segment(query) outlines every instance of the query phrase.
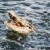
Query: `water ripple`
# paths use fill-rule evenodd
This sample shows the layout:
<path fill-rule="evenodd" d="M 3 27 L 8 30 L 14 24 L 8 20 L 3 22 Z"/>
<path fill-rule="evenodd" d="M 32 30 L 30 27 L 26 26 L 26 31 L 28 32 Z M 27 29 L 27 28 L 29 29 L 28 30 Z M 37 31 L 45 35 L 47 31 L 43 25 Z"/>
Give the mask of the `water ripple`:
<path fill-rule="evenodd" d="M 50 47 L 50 2 L 47 0 L 46 1 L 40 0 L 41 1 L 37 0 L 38 1 L 33 0 L 29 1 L 30 0 L 25 1 L 27 0 L 23 1 L 25 0 L 19 1 L 21 0 L 15 1 L 17 0 L 13 1 L 10 1 L 6 0 L 8 1 L 5 0 L 1 2 L 0 3 L 0 50 L 24 50 L 29 49 L 27 50 L 31 49 L 36 48 L 36 50 L 42 48 L 41 50 L 43 49 L 47 50 L 47 47 Z M 21 39 L 20 41 L 16 41 L 8 39 L 6 39 L 6 35 L 7 33 L 10 34 L 10 30 L 7 30 L 4 24 L 4 21 L 9 19 L 9 17 L 7 13 L 7 11 L 9 11 L 10 10 L 14 10 L 19 16 L 23 16 L 22 17 L 30 22 L 35 25 L 36 29 L 36 32 L 31 34 L 32 35 L 30 35 L 25 39 Z M 9 31 L 9 32 L 8 33 L 8 31 Z M 11 33 L 12 33 L 12 32 L 11 31 Z"/>

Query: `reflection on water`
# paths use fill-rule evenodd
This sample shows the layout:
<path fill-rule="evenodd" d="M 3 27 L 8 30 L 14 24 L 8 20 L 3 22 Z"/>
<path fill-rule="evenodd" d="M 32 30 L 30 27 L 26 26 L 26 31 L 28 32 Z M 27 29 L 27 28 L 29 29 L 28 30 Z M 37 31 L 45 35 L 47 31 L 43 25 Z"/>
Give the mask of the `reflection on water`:
<path fill-rule="evenodd" d="M 0 1 L 0 50 L 50 50 L 50 3 L 49 0 L 45 0 L 43 1 L 43 0 L 41 0 L 40 1 L 38 0 L 36 1 L 36 0 L 31 0 L 31 1 L 27 0 L 24 1 L 24 0 L 22 0 L 20 1 L 20 0 L 17 1 L 6 1 L 6 0 L 3 1 Z M 14 10 L 19 15 L 31 22 L 32 22 L 32 24 L 34 24 L 36 28 L 36 32 L 35 33 L 33 33 L 25 38 L 21 39 L 21 35 L 20 35 L 20 38 L 17 37 L 15 37 L 15 40 L 10 40 L 9 38 L 12 37 L 12 36 L 9 36 L 12 35 L 13 32 L 10 33 L 10 32 L 7 32 L 11 30 L 6 29 L 5 25 L 4 25 L 4 21 L 10 19 L 9 16 L 8 16 L 7 11 L 9 11 L 9 10 Z M 7 40 L 6 34 L 9 37 Z M 16 40 L 16 38 L 18 38 L 18 40 L 17 41 L 15 41 Z M 14 37 L 14 36 L 13 36 Z"/>

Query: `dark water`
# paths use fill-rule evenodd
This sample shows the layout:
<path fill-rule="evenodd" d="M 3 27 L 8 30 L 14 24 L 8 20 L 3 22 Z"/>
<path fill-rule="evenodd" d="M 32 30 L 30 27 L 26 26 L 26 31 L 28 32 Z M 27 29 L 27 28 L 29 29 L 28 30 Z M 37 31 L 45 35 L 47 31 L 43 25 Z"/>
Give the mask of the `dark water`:
<path fill-rule="evenodd" d="M 11 1 L 5 0 L 1 0 L 0 3 L 0 50 L 50 50 L 50 4 L 49 0 L 39 0 L 41 1 L 37 0 L 38 1 L 34 0 L 24 0 L 26 1 L 23 0 L 19 1 L 21 0 L 15 1 L 17 0 Z M 36 32 L 35 33 L 31 33 L 33 34 L 29 36 L 25 39 L 18 42 L 14 41 L 15 40 L 10 40 L 6 39 L 6 35 L 8 31 L 5 26 L 4 23 L 4 21 L 9 19 L 9 17 L 7 13 L 7 11 L 10 11 L 8 10 L 13 10 L 19 15 L 28 20 L 34 24 L 36 28 Z"/>

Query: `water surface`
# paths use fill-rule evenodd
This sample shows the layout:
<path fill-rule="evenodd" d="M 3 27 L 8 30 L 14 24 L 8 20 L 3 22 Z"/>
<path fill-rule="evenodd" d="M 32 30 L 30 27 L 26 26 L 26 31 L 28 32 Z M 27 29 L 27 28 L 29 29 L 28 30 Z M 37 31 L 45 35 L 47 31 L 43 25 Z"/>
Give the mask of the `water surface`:
<path fill-rule="evenodd" d="M 2 0 L 4 1 L 1 0 L 0 3 L 0 50 L 50 50 L 50 4 L 49 0 L 43 0 L 45 1 L 42 0 L 38 1 L 40 0 L 34 1 L 36 0 L 30 0 L 32 1 L 28 0 L 23 1 L 25 0 L 23 0 L 19 1 L 21 0 L 15 1 L 17 0 L 12 1 Z M 36 28 L 36 32 L 35 33 L 31 33 L 33 34 L 29 36 L 25 39 L 18 42 L 14 41 L 15 40 L 10 40 L 6 39 L 6 34 L 10 32 L 7 32 L 10 30 L 7 30 L 4 24 L 4 21 L 9 19 L 9 17 L 7 11 L 9 11 L 10 10 L 14 10 L 16 13 L 17 14 L 20 16 L 21 16 L 32 23 L 33 24 L 34 24 Z"/>

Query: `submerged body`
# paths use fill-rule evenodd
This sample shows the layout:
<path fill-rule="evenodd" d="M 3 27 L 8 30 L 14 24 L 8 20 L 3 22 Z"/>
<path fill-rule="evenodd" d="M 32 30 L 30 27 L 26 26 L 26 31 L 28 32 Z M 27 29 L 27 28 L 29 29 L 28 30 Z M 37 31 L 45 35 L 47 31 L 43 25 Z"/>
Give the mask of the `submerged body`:
<path fill-rule="evenodd" d="M 32 30 L 34 33 L 34 26 L 30 24 L 32 23 L 30 23 L 26 20 L 19 16 L 15 14 L 15 12 L 11 10 L 11 11 L 8 12 L 9 16 L 11 19 L 11 21 L 7 21 L 5 22 L 6 26 L 12 30 L 24 35 L 26 35 L 30 33 Z"/>

